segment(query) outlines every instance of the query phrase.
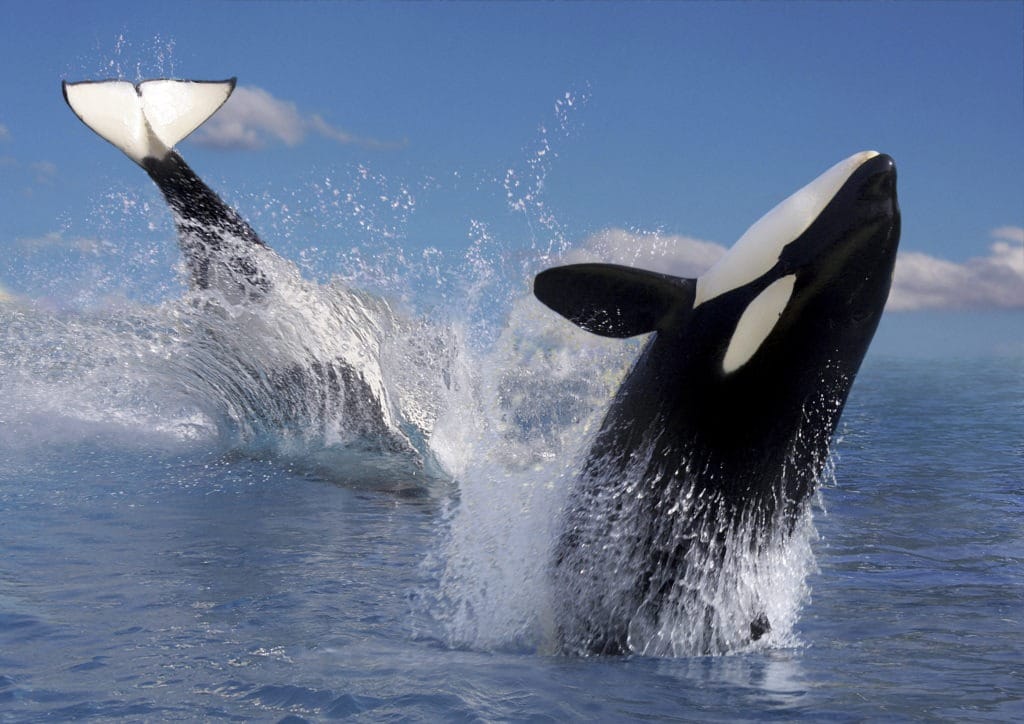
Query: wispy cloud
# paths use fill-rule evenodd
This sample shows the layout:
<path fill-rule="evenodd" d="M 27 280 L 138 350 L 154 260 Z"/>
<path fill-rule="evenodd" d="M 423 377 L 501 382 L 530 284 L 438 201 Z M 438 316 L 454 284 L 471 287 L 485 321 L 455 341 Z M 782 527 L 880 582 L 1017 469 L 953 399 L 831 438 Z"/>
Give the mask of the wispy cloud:
<path fill-rule="evenodd" d="M 17 244 L 23 248 L 31 252 L 53 249 L 59 249 L 70 250 L 85 254 L 97 255 L 114 247 L 110 242 L 83 237 L 65 237 L 62 231 L 54 231 L 39 236 L 18 238 Z"/>
<path fill-rule="evenodd" d="M 0 156 L 0 170 L 6 171 L 15 184 L 24 185 L 24 193 L 30 195 L 34 193 L 34 186 L 46 185 L 52 183 L 57 176 L 57 165 L 50 161 L 34 161 L 29 164 L 7 156 Z"/>
<path fill-rule="evenodd" d="M 1024 227 L 1010 226 L 1003 226 L 992 230 L 990 236 L 998 241 L 1014 243 L 1024 246 Z"/>
<path fill-rule="evenodd" d="M 304 141 L 311 133 L 342 144 L 349 144 L 378 149 L 389 149 L 404 146 L 406 142 L 394 143 L 356 135 L 330 124 L 319 114 L 305 114 L 292 102 L 276 98 L 268 92 L 258 87 L 238 87 L 224 106 L 196 134 L 192 140 L 201 145 L 214 148 L 251 150 L 262 148 L 272 143 L 282 143 L 288 146 L 295 146 Z"/>
<path fill-rule="evenodd" d="M 577 263 L 596 261 L 646 268 L 683 277 L 696 277 L 712 266 L 726 251 L 726 247 L 716 243 L 682 235 L 668 235 L 657 232 L 635 232 L 617 228 L 612 228 L 594 234 L 585 241 L 582 248 L 567 253 L 564 263 Z"/>
<path fill-rule="evenodd" d="M 1024 227 L 1004 226 L 992 230 L 988 254 L 958 263 L 918 252 L 901 251 L 898 256 L 887 309 L 897 311 L 955 309 L 1024 309 Z M 564 263 L 599 261 L 642 267 L 685 277 L 697 277 L 711 266 L 727 251 L 724 246 L 690 237 L 649 232 L 631 232 L 620 229 L 610 229 L 589 237 L 580 249 L 568 252 Z"/>
<path fill-rule="evenodd" d="M 5 141 L 10 139 L 10 133 L 8 128 L 4 124 L 0 124 L 0 141 Z"/>
<path fill-rule="evenodd" d="M 972 258 L 960 264 L 917 252 L 901 252 L 896 267 L 892 292 L 887 306 L 891 310 L 954 309 L 1024 309 L 1024 228 L 1011 226 L 995 228 L 991 233 L 993 240 L 986 256 Z"/>
<path fill-rule="evenodd" d="M 32 162 L 29 167 L 33 173 L 36 183 L 41 184 L 51 183 L 57 174 L 57 165 L 49 161 Z"/>

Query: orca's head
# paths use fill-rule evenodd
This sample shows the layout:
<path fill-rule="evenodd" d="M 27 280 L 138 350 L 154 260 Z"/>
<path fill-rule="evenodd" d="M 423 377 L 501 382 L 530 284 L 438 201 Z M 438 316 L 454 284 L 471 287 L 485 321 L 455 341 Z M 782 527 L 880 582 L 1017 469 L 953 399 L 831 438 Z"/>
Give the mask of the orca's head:
<path fill-rule="evenodd" d="M 840 408 L 877 326 L 890 289 L 900 230 L 895 166 L 891 157 L 868 150 L 841 161 L 756 222 L 718 263 L 698 279 L 687 335 L 701 338 L 705 360 L 714 367 L 705 371 L 727 385 L 734 379 L 764 386 L 776 386 L 787 395 L 807 398 L 800 392 L 828 382 L 843 388 L 835 390 Z"/>
<path fill-rule="evenodd" d="M 716 264 L 696 281 L 637 269 L 601 264 L 579 264 L 545 270 L 536 276 L 533 290 L 540 301 L 588 331 L 616 338 L 658 331 L 652 353 L 660 360 L 658 373 L 666 382 L 679 380 L 687 390 L 685 406 L 706 409 L 725 426 L 745 418 L 756 428 L 787 413 L 799 415 L 809 400 L 828 398 L 836 419 L 882 314 L 891 283 L 900 229 L 894 162 L 890 157 L 868 150 L 841 161 L 758 220 Z"/>
<path fill-rule="evenodd" d="M 893 160 L 875 152 L 862 152 L 842 161 L 769 212 L 752 226 L 720 261 L 696 281 L 638 269 L 604 264 L 580 264 L 547 269 L 536 276 L 533 290 L 540 301 L 588 331 L 613 338 L 656 332 L 617 397 L 619 414 L 632 415 L 626 426 L 656 418 L 660 429 L 669 428 L 710 457 L 696 463 L 717 471 L 718 492 L 747 499 L 753 490 L 801 502 L 811 488 L 850 389 L 878 323 L 890 289 L 900 229 Z M 774 463 L 783 463 L 785 490 L 778 491 L 779 469 Z"/>

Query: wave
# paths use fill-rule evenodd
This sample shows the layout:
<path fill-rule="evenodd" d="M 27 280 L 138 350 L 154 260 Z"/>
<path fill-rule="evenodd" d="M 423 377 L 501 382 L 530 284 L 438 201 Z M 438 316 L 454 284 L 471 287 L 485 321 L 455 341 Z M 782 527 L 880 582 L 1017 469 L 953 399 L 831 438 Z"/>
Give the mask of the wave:
<path fill-rule="evenodd" d="M 196 291 L 153 305 L 123 303 L 98 310 L 54 311 L 28 304 L 0 304 L 0 386 L 9 392 L 0 427 L 0 443 L 8 456 L 35 456 L 41 447 L 86 444 L 133 449 L 265 458 L 344 485 L 399 491 L 437 491 L 449 502 L 439 530 L 439 547 L 427 555 L 434 584 L 415 598 L 420 628 L 452 647 L 556 652 L 555 587 L 551 569 L 568 496 L 605 409 L 639 349 L 639 343 L 595 337 L 569 325 L 536 303 L 528 291 L 529 269 L 554 262 L 540 253 L 528 261 L 476 257 L 471 270 L 458 269 L 461 286 L 433 316 L 404 310 L 383 295 L 370 294 L 341 281 L 317 284 L 279 256 L 262 265 L 274 282 L 260 301 L 228 300 L 214 291 Z M 772 634 L 756 646 L 787 645 L 795 640 L 791 629 L 807 593 L 803 582 L 812 565 L 813 524 L 808 513 L 793 535 L 763 548 L 757 556 L 736 556 L 726 562 L 732 576 L 690 583 L 714 601 L 712 620 L 682 599 L 669 620 L 636 622 L 637 650 L 664 656 L 745 650 L 722 633 L 749 623 L 752 592 L 771 591 L 757 600 L 772 620 Z M 570 259 L 608 258 L 608 248 L 568 249 Z"/>
<path fill-rule="evenodd" d="M 428 446 L 429 434 L 441 407 L 445 385 L 445 329 L 395 311 L 384 298 L 354 291 L 342 284 L 320 285 L 302 279 L 294 267 L 275 257 L 273 291 L 258 302 L 233 302 L 208 291 L 192 291 L 183 298 L 151 306 L 125 304 L 97 311 L 51 311 L 33 304 L 0 304 L 0 381 L 11 402 L 4 414 L 4 440 L 12 446 L 62 444 L 99 435 L 120 445 L 199 445 L 298 462 L 331 477 L 384 486 L 439 474 Z"/>

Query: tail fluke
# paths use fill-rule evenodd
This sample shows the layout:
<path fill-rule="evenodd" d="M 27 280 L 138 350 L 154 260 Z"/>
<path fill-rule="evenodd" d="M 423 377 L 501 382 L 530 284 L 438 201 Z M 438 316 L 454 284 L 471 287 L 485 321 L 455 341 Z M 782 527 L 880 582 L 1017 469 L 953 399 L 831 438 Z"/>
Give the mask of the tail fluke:
<path fill-rule="evenodd" d="M 63 82 L 63 93 L 66 101 L 77 116 L 94 131 L 142 166 L 145 158 L 163 159 L 174 146 L 201 125 L 221 107 L 234 90 L 236 78 L 223 81 L 148 80 L 138 84 L 115 80 L 71 83 Z"/>
<path fill-rule="evenodd" d="M 148 80 L 137 84 L 116 80 L 63 83 L 63 92 L 68 105 L 85 124 L 141 166 L 158 186 L 172 211 L 181 247 L 195 287 L 202 289 L 216 288 L 233 298 L 240 296 L 255 298 L 262 296 L 271 286 L 254 253 L 265 246 L 247 222 L 200 179 L 173 148 L 219 109 L 234 90 L 236 79 L 223 81 Z"/>

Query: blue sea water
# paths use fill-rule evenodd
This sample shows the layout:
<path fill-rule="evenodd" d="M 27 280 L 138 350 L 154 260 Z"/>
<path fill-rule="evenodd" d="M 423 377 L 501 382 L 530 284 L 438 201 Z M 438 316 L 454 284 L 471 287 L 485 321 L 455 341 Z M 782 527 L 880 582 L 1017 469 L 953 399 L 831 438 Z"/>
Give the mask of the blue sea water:
<path fill-rule="evenodd" d="M 162 236 L 168 223 L 155 192 L 114 192 L 97 205 L 113 250 L 70 259 L 56 275 L 30 254 L 8 260 L 8 274 L 38 288 L 35 301 L 0 302 L 0 721 L 98 720 L 417 721 L 458 720 L 1023 720 L 1024 701 L 1024 356 L 1014 341 L 999 355 L 947 357 L 869 354 L 845 411 L 834 460 L 808 517 L 756 582 L 772 615 L 772 634 L 719 655 L 574 657 L 557 654 L 551 643 L 547 568 L 562 502 L 589 438 L 638 345 L 588 336 L 545 310 L 528 294 L 531 274 L 556 261 L 615 260 L 679 273 L 665 239 L 613 231 L 574 250 L 542 196 L 551 138 L 545 135 L 520 169 L 499 175 L 502 202 L 529 227 L 530 248 L 511 245 L 481 203 L 463 260 L 403 248 L 401 229 L 415 206 L 408 187 L 357 168 L 354 201 L 340 203 L 321 181 L 295 199 L 352 251 L 301 248 L 300 232 L 271 244 L 283 254 L 267 271 L 275 291 L 260 305 L 232 304 L 167 282 L 175 244 Z M 408 441 L 407 449 L 387 451 L 315 389 L 285 390 L 274 375 L 299 363 L 345 358 L 381 400 L 387 423 Z M 256 227 L 273 230 L 274 204 Z"/>
<path fill-rule="evenodd" d="M 462 426 L 436 425 L 450 440 L 446 463 L 458 479 L 366 484 L 345 459 L 309 467 L 295 451 L 239 441 L 247 434 L 189 403 L 177 377 L 156 376 L 137 343 L 152 345 L 166 308 L 128 324 L 123 313 L 88 316 L 7 308 L 5 314 L 0 448 L 0 720 L 130 719 L 359 720 L 809 720 L 1021 719 L 1024 704 L 1024 359 L 1013 356 L 972 359 L 906 359 L 869 355 L 844 416 L 834 479 L 826 480 L 795 564 L 799 574 L 793 626 L 762 646 L 719 656 L 575 658 L 551 654 L 538 633 L 545 600 L 536 587 L 557 488 L 574 459 L 547 428 L 539 439 L 526 435 L 541 423 L 517 416 L 519 436 L 496 433 L 468 443 Z M 597 356 L 596 364 L 619 370 L 622 356 Z M 493 426 L 510 411 L 499 404 Z"/>

